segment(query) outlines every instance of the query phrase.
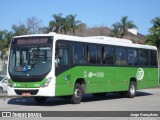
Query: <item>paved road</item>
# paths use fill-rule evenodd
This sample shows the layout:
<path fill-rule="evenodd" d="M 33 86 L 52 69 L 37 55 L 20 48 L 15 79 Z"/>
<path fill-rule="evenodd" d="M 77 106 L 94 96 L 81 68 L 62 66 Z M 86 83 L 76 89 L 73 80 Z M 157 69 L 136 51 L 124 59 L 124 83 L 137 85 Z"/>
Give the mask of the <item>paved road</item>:
<path fill-rule="evenodd" d="M 101 98 L 94 97 L 91 95 L 85 95 L 83 101 L 81 102 L 82 103 L 77 105 L 69 104 L 66 100 L 59 98 L 49 98 L 46 102 L 45 104 L 37 104 L 34 100 L 33 98 L 5 98 L 1 97 L 0 100 L 0 111 L 160 111 L 160 89 L 158 88 L 154 89 L 148 89 L 137 91 L 137 95 L 136 97 L 132 99 L 128 98 L 121 98 L 120 95 L 116 94 L 109 94 L 105 96 L 107 97 Z M 127 120 L 138 120 L 134 118 L 133 118 L 124 118 Z M 152 118 L 154 120 L 160 120 L 160 114 L 159 117 L 155 118 Z M 120 119 L 118 118 L 111 118 L 115 120 Z M 142 119 L 143 120 L 145 118 L 139 118 L 140 120 Z M 150 120 L 151 118 L 147 118 L 147 120 Z M 59 119 L 61 118 L 56 118 Z"/>

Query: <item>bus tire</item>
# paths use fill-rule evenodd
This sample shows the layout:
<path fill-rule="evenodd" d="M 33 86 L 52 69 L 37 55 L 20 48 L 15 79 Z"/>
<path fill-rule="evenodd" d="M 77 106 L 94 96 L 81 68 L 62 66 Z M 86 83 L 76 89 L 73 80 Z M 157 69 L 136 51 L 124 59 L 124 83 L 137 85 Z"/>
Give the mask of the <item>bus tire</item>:
<path fill-rule="evenodd" d="M 34 100 L 38 103 L 45 103 L 45 102 L 47 98 L 45 97 L 35 97 Z"/>
<path fill-rule="evenodd" d="M 132 81 L 130 81 L 129 88 L 127 95 L 129 98 L 134 98 L 136 94 L 136 82 Z"/>
<path fill-rule="evenodd" d="M 82 99 L 83 91 L 81 85 L 78 83 L 76 83 L 74 89 L 74 94 L 71 96 L 70 101 L 72 104 L 79 104 L 80 103 Z"/>

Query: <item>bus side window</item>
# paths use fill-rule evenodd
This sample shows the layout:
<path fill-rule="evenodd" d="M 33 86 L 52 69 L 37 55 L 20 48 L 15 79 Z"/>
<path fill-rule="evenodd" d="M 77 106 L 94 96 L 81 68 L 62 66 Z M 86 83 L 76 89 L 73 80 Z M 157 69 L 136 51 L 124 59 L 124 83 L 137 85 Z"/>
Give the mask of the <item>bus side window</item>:
<path fill-rule="evenodd" d="M 60 64 L 61 65 L 68 65 L 69 63 L 69 50 L 66 48 L 60 48 L 56 49 L 56 60 L 55 61 L 57 69 L 58 68 Z"/>
<path fill-rule="evenodd" d="M 138 65 L 138 53 L 136 49 L 132 48 L 128 48 L 128 65 L 130 65 L 134 66 Z"/>
<path fill-rule="evenodd" d="M 61 54 L 59 54 L 60 58 L 60 65 L 68 65 L 69 63 L 69 59 L 68 61 L 69 57 L 68 59 L 69 55 L 68 52 L 69 54 L 68 49 L 62 48 L 64 49 L 60 49 L 59 53 Z"/>
<path fill-rule="evenodd" d="M 152 50 L 152 51 L 149 52 L 149 63 L 151 67 L 156 67 L 158 65 L 157 62 L 157 52 Z"/>
<path fill-rule="evenodd" d="M 75 43 L 73 46 L 73 63 L 76 64 L 84 64 L 84 45 L 80 43 Z"/>
<path fill-rule="evenodd" d="M 92 64 L 96 64 L 96 45 L 90 44 L 88 46 L 88 63 Z"/>
<path fill-rule="evenodd" d="M 101 56 L 100 52 L 101 54 L 101 50 L 100 46 L 93 44 L 89 44 L 87 47 L 87 56 L 88 56 L 87 60 L 89 64 L 100 64 L 101 62 Z"/>
<path fill-rule="evenodd" d="M 109 46 L 105 47 L 104 46 L 102 50 L 104 51 L 102 53 L 103 57 L 103 64 L 113 65 L 114 63 L 114 51 L 113 47 Z"/>
<path fill-rule="evenodd" d="M 139 52 L 139 65 L 146 66 L 147 66 L 149 62 L 148 61 L 148 50 L 142 49 L 140 49 Z"/>
<path fill-rule="evenodd" d="M 118 47 L 116 47 L 115 51 L 116 55 L 115 53 L 116 56 L 115 60 L 117 61 L 115 61 L 116 65 L 127 65 L 127 59 L 126 48 Z"/>

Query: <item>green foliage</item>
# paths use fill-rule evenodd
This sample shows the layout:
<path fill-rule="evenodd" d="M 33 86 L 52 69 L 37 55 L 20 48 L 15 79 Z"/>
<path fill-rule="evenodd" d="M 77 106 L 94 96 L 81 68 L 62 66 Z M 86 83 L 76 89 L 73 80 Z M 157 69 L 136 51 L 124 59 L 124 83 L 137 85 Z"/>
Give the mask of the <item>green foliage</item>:
<path fill-rule="evenodd" d="M 120 38 L 121 37 L 120 30 L 121 25 L 118 23 L 116 23 L 112 25 L 112 33 L 114 37 Z"/>
<path fill-rule="evenodd" d="M 79 24 L 80 26 L 81 21 L 77 20 L 76 21 L 76 16 L 78 15 L 68 15 L 67 18 L 69 21 L 70 27 L 72 31 L 70 32 L 73 32 L 74 36 L 75 34 L 75 30 L 78 29 Z"/>
<path fill-rule="evenodd" d="M 152 45 L 157 47 L 159 51 L 160 49 L 160 17 L 156 17 L 155 19 L 151 20 L 152 27 L 150 28 L 149 29 L 149 34 L 147 36 L 147 40 L 146 44 Z"/>
<path fill-rule="evenodd" d="M 60 31 L 62 27 L 62 14 L 61 13 L 59 14 L 54 14 L 51 16 L 55 19 L 51 21 L 49 23 L 50 28 L 52 32 L 60 33 Z"/>
<path fill-rule="evenodd" d="M 27 34 L 27 30 L 28 31 L 24 24 L 19 24 L 21 25 L 16 26 L 18 25 L 12 25 L 12 29 L 14 33 L 15 36 L 18 36 Z"/>
<path fill-rule="evenodd" d="M 62 17 L 62 16 L 61 12 L 60 14 L 54 14 L 52 15 L 54 19 L 55 20 L 53 20 L 49 22 L 50 30 L 53 32 L 59 33 L 63 33 L 63 30 L 66 35 L 68 31 L 69 32 L 70 32 L 74 34 L 75 36 L 75 30 L 78 29 L 78 25 L 81 23 L 78 19 L 76 22 L 76 15 L 69 15 L 66 17 Z"/>
<path fill-rule="evenodd" d="M 2 59 L 6 58 L 6 54 L 7 56 L 6 52 L 7 53 L 10 41 L 13 37 L 14 36 L 13 32 L 8 32 L 7 30 L 3 30 L 1 31 L 0 29 L 0 48 L 1 54 L 0 58 Z"/>
<path fill-rule="evenodd" d="M 121 38 L 125 35 L 127 34 L 128 29 L 134 28 L 138 28 L 137 27 L 134 23 L 133 21 L 129 20 L 128 21 L 128 16 L 124 16 L 126 17 L 122 17 L 120 22 L 114 23 L 112 26 L 112 32 L 113 36 L 120 38 Z"/>

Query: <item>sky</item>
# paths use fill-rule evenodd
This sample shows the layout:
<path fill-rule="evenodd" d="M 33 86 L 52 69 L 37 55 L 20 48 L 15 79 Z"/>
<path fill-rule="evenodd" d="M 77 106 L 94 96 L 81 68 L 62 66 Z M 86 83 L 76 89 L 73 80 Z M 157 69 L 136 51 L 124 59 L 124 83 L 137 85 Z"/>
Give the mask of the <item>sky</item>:
<path fill-rule="evenodd" d="M 42 20 L 42 25 L 44 26 L 48 26 L 49 21 L 53 20 L 53 19 L 52 15 L 62 13 L 63 18 L 64 17 L 70 14 L 76 14 L 77 16 L 77 20 L 79 20 L 86 24 L 87 24 L 88 27 L 103 26 L 111 27 L 113 23 L 119 22 L 122 17 L 124 16 L 128 16 L 128 19 L 134 21 L 134 22 L 138 27 L 138 32 L 145 35 L 148 34 L 148 30 L 152 25 L 150 21 L 156 17 L 160 17 L 160 0 L 1 0 L 0 3 L 0 30 L 12 30 L 12 25 L 14 24 L 18 25 L 21 23 L 25 23 L 27 19 L 27 18 L 36 17 L 41 20 Z"/>

